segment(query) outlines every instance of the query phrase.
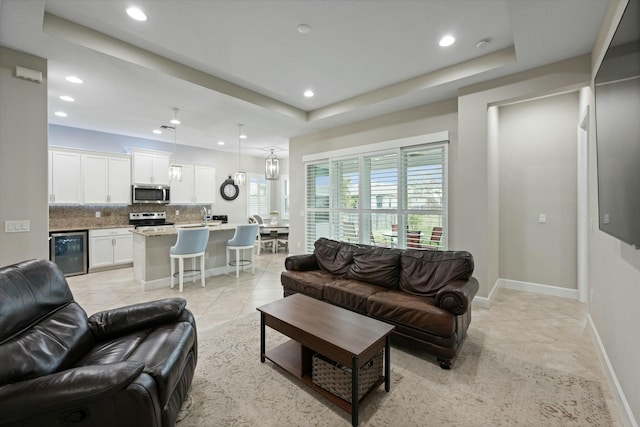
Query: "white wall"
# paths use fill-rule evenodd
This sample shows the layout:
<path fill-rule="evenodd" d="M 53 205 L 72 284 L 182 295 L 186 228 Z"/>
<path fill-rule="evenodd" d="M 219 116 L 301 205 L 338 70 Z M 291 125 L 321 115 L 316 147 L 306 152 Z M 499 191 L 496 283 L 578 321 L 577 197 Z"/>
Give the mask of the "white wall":
<path fill-rule="evenodd" d="M 608 371 L 619 392 L 618 399 L 624 409 L 627 425 L 637 425 L 640 420 L 640 351 L 640 334 L 637 329 L 640 324 L 640 310 L 638 306 L 640 299 L 640 250 L 636 250 L 620 241 L 601 232 L 598 227 L 597 159 L 596 155 L 595 116 L 592 90 L 581 91 L 582 111 L 590 104 L 589 129 L 588 194 L 590 230 L 588 236 L 588 281 L 591 293 L 588 297 L 590 319 L 595 330 Z M 626 0 L 615 0 L 611 3 L 592 56 L 592 75 L 594 76 L 626 4 Z"/>
<path fill-rule="evenodd" d="M 49 259 L 48 245 L 47 136 L 47 60 L 0 47 L 0 267 L 26 259 L 37 258 Z M 43 83 L 35 83 L 14 77 L 16 64 L 43 73 Z M 30 231 L 25 233 L 4 233 L 6 220 L 30 220 Z"/>
<path fill-rule="evenodd" d="M 499 204 L 500 210 L 499 245 L 500 249 L 499 278 L 573 289 L 577 289 L 577 178 L 577 146 L 578 96 L 577 92 L 566 94 L 500 107 L 499 156 Z M 539 214 L 546 215 L 546 223 L 539 223 Z"/>
<path fill-rule="evenodd" d="M 490 234 L 488 230 L 495 228 L 499 199 L 494 177 L 495 171 L 488 166 L 495 164 L 494 153 L 491 148 L 496 143 L 488 138 L 492 134 L 490 126 L 490 107 L 520 100 L 539 97 L 553 93 L 575 90 L 587 84 L 590 78 L 590 59 L 585 55 L 470 87 L 461 90 L 458 100 L 459 160 L 458 167 L 460 171 L 450 189 L 450 221 L 458 225 L 450 231 L 451 235 L 465 243 L 465 249 L 473 254 L 476 265 L 474 273 L 480 284 L 478 295 L 479 300 L 489 298 L 496 285 L 498 279 L 499 253 L 496 249 L 498 242 L 496 233 Z"/>

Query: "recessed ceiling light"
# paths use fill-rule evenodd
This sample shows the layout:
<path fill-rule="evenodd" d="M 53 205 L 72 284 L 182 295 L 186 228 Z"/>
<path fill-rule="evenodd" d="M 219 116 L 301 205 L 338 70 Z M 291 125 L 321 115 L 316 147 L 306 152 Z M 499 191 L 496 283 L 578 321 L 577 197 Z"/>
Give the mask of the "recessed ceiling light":
<path fill-rule="evenodd" d="M 247 137 L 247 135 L 245 134 L 240 134 L 239 137 L 241 139 L 246 139 Z"/>
<path fill-rule="evenodd" d="M 225 145 L 225 142 L 223 141 L 219 141 L 218 140 L 217 145 L 221 146 Z"/>
<path fill-rule="evenodd" d="M 450 35 L 446 35 L 440 40 L 439 44 L 441 47 L 445 47 L 450 46 L 455 43 L 455 39 L 454 37 Z"/>
<path fill-rule="evenodd" d="M 312 90 L 308 89 L 309 90 L 305 90 L 304 95 L 305 97 L 309 98 L 314 96 L 314 92 Z"/>
<path fill-rule="evenodd" d="M 67 113 L 66 113 L 62 111 L 58 111 L 53 114 L 59 117 L 66 117 L 68 116 Z"/>
<path fill-rule="evenodd" d="M 139 21 L 144 21 L 148 20 L 146 15 L 143 11 L 136 7 L 131 7 L 126 10 L 126 11 L 129 16 L 133 19 Z"/>
<path fill-rule="evenodd" d="M 72 83 L 79 84 L 83 83 L 83 80 L 82 80 L 76 76 L 71 75 L 66 77 L 66 80 Z"/>
<path fill-rule="evenodd" d="M 176 125 L 181 124 L 180 120 L 176 119 L 176 118 L 172 119 L 171 118 L 170 123 L 171 123 Z"/>
<path fill-rule="evenodd" d="M 68 102 L 73 102 L 76 100 L 70 96 L 66 95 L 65 95 L 58 97 L 62 100 Z"/>
<path fill-rule="evenodd" d="M 307 34 L 311 31 L 311 27 L 307 24 L 301 24 L 297 26 L 297 31 L 302 34 Z"/>
<path fill-rule="evenodd" d="M 158 129 L 154 129 L 152 132 L 155 134 L 162 134 L 162 131 Z"/>

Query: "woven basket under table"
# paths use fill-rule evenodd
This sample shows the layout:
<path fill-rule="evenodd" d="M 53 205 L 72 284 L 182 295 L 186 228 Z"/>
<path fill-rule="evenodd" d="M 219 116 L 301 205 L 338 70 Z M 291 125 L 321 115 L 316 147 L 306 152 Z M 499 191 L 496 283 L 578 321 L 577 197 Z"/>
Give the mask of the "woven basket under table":
<path fill-rule="evenodd" d="M 316 385 L 326 390 L 348 402 L 351 403 L 352 391 L 352 369 L 332 361 L 319 354 L 315 354 L 312 359 L 312 382 Z M 367 363 L 359 369 L 358 386 L 358 399 L 361 399 L 382 375 L 383 361 L 383 350 L 382 350 Z"/>

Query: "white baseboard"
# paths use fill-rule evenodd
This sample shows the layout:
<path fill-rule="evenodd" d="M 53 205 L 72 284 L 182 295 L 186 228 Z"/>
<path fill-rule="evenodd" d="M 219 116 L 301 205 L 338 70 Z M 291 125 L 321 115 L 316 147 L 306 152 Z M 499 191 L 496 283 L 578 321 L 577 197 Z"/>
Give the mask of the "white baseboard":
<path fill-rule="evenodd" d="M 499 287 L 499 279 L 494 285 L 488 297 L 481 297 L 475 296 L 472 302 L 472 306 L 489 309 L 491 306 L 494 297 Z"/>
<path fill-rule="evenodd" d="M 588 321 L 592 335 L 596 343 L 596 348 L 602 364 L 614 398 L 619 407 L 623 424 L 628 427 L 638 427 L 638 424 L 632 412 L 628 402 L 619 382 L 616 374 L 611 364 L 606 351 L 590 315 L 588 315 Z"/>
<path fill-rule="evenodd" d="M 577 300 L 579 298 L 579 294 L 578 290 L 565 288 L 554 286 L 529 282 L 518 281 L 507 279 L 498 279 L 494 285 L 488 297 L 483 297 L 475 296 L 471 305 L 481 308 L 490 308 L 490 307 L 498 289 L 503 288 L 519 290 L 534 293 L 548 295 Z"/>
<path fill-rule="evenodd" d="M 505 279 L 498 279 L 496 287 L 518 290 L 541 294 L 565 298 L 578 300 L 579 296 L 579 293 L 577 289 L 571 289 L 543 284 Z"/>

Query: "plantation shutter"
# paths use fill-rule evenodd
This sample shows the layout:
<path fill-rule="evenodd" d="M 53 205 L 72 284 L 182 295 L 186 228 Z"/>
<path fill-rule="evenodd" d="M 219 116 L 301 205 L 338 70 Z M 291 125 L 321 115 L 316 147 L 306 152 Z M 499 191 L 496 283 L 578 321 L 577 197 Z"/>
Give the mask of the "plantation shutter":
<path fill-rule="evenodd" d="M 333 190 L 333 202 L 332 211 L 333 235 L 335 239 L 357 243 L 359 239 L 358 231 L 359 225 L 358 216 L 358 209 L 360 205 L 360 170 L 358 158 L 352 158 L 339 160 L 332 162 L 332 171 L 331 182 L 334 183 Z"/>
<path fill-rule="evenodd" d="M 306 164 L 306 249 L 307 253 L 313 252 L 314 246 L 314 242 L 321 237 L 331 237 L 329 223 L 330 193 L 330 187 L 329 162 L 324 163 L 312 164 Z"/>
<path fill-rule="evenodd" d="M 419 242 L 413 241 L 409 243 L 419 243 L 419 248 L 440 249 L 446 248 L 447 237 L 446 232 L 447 194 L 446 187 L 446 146 L 441 144 L 431 146 L 401 150 L 406 190 L 403 194 L 404 198 L 400 223 L 404 223 L 407 232 L 420 232 Z M 414 240 L 418 237 L 407 234 L 408 238 Z"/>

